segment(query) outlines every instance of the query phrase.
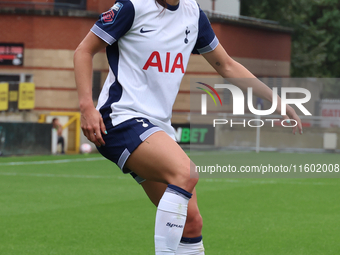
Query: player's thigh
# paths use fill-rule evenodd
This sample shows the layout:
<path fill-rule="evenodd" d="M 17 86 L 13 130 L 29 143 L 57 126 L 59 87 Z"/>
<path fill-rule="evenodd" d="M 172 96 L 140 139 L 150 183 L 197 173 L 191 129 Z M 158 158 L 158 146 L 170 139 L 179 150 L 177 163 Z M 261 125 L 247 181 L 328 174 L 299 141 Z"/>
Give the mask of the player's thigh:
<path fill-rule="evenodd" d="M 197 182 L 197 178 L 191 178 L 194 176 L 190 176 L 190 166 L 193 167 L 193 164 L 187 155 L 175 141 L 168 135 L 165 132 L 161 131 L 155 133 L 150 136 L 133 151 L 127 160 L 125 166 L 139 176 L 147 180 L 166 183 L 166 184 L 170 183 L 181 187 L 191 192 Z"/>

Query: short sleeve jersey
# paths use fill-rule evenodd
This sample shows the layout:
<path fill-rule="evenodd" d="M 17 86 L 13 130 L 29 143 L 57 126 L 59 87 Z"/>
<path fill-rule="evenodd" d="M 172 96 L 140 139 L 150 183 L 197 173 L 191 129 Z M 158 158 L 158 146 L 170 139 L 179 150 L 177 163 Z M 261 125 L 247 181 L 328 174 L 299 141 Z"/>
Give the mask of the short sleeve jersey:
<path fill-rule="evenodd" d="M 173 137 L 170 121 L 172 113 L 172 108 L 179 90 L 180 84 L 186 69 L 191 53 L 202 54 L 212 51 L 217 47 L 218 41 L 204 12 L 200 9 L 195 0 L 181 0 L 178 6 L 168 6 L 164 9 L 153 0 L 118 0 L 109 11 L 102 14 L 91 30 L 96 35 L 109 44 L 106 49 L 110 70 L 98 100 L 97 108 L 101 113 L 105 123 L 108 127 L 117 125 L 122 122 L 135 117 L 144 117 L 160 127 Z"/>

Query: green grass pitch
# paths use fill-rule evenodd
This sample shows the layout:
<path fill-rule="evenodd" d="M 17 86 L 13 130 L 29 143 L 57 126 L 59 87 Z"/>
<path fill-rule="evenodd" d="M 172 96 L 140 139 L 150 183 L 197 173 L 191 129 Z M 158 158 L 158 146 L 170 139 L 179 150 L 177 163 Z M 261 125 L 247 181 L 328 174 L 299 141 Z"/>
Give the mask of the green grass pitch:
<path fill-rule="evenodd" d="M 101 158 L 98 154 L 84 155 L 0 158 L 0 255 L 45 255 L 49 254 L 72 255 L 115 255 L 154 254 L 153 239 L 155 208 L 132 178 L 122 174 L 114 164 Z M 204 221 L 203 238 L 207 255 L 225 255 L 246 254 L 253 255 L 304 254 L 308 255 L 321 254 L 340 254 L 340 179 L 228 179 L 201 179 L 197 187 L 198 201 Z M 270 152 L 256 154 L 251 152 L 230 153 L 226 152 L 226 156 L 234 164 L 270 159 L 288 162 L 298 156 L 304 163 L 325 160 L 329 163 L 340 163 L 339 154 L 286 154 Z"/>

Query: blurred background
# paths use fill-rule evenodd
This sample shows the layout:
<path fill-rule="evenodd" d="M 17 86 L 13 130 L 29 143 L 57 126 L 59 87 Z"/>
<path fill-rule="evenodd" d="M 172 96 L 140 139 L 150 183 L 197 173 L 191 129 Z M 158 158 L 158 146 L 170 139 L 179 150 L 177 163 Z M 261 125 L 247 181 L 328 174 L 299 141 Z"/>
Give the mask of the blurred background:
<path fill-rule="evenodd" d="M 52 142 L 51 123 L 53 118 L 57 117 L 62 125 L 66 149 L 66 153 L 79 153 L 80 144 L 86 143 L 86 139 L 81 135 L 78 102 L 73 71 L 73 54 L 74 50 L 96 21 L 99 15 L 113 5 L 115 1 L 99 0 L 17 0 L 5 1 L 0 0 L 0 150 L 2 155 L 45 154 L 60 152 L 60 145 L 56 147 L 56 137 Z M 270 87 L 282 87 L 285 78 L 306 77 L 328 78 L 327 82 L 311 81 L 314 85 L 306 85 L 313 95 L 308 109 L 313 113 L 314 119 L 303 119 L 306 132 L 310 131 L 314 135 L 305 139 L 316 143 L 293 144 L 289 147 L 300 147 L 326 150 L 324 134 L 331 133 L 332 151 L 340 148 L 337 138 L 339 134 L 340 100 L 340 86 L 338 81 L 332 78 L 339 77 L 340 67 L 340 41 L 339 2 L 329 0 L 318 1 L 242 0 L 197 0 L 201 8 L 205 11 L 220 42 L 231 56 L 246 67 Z M 220 77 L 202 56 L 192 55 L 173 110 L 173 122 L 177 132 L 186 128 L 190 122 L 190 80 Z M 93 99 L 95 104 L 108 71 L 105 51 L 95 55 L 93 77 Z M 233 147 L 238 141 L 220 143 L 213 141 L 216 147 Z M 265 129 L 261 139 L 263 147 L 277 148 L 266 141 Z M 254 139 L 247 138 L 249 142 L 242 142 L 245 148 L 254 146 Z M 224 98 L 224 104 L 231 104 L 230 99 Z M 196 143 L 190 139 L 183 142 L 185 144 Z"/>

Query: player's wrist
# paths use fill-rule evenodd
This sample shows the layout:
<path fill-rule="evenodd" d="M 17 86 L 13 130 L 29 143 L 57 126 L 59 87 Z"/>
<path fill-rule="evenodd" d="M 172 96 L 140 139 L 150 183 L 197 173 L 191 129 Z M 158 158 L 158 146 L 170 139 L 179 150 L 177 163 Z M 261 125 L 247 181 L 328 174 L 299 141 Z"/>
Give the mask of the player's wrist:
<path fill-rule="evenodd" d="M 89 109 L 95 108 L 94 107 L 94 105 L 92 100 L 83 100 L 79 102 L 79 107 L 81 112 L 84 112 L 88 110 Z"/>
<path fill-rule="evenodd" d="M 288 116 L 292 116 L 295 112 L 295 111 L 291 106 L 287 105 L 286 108 L 286 113 Z"/>

